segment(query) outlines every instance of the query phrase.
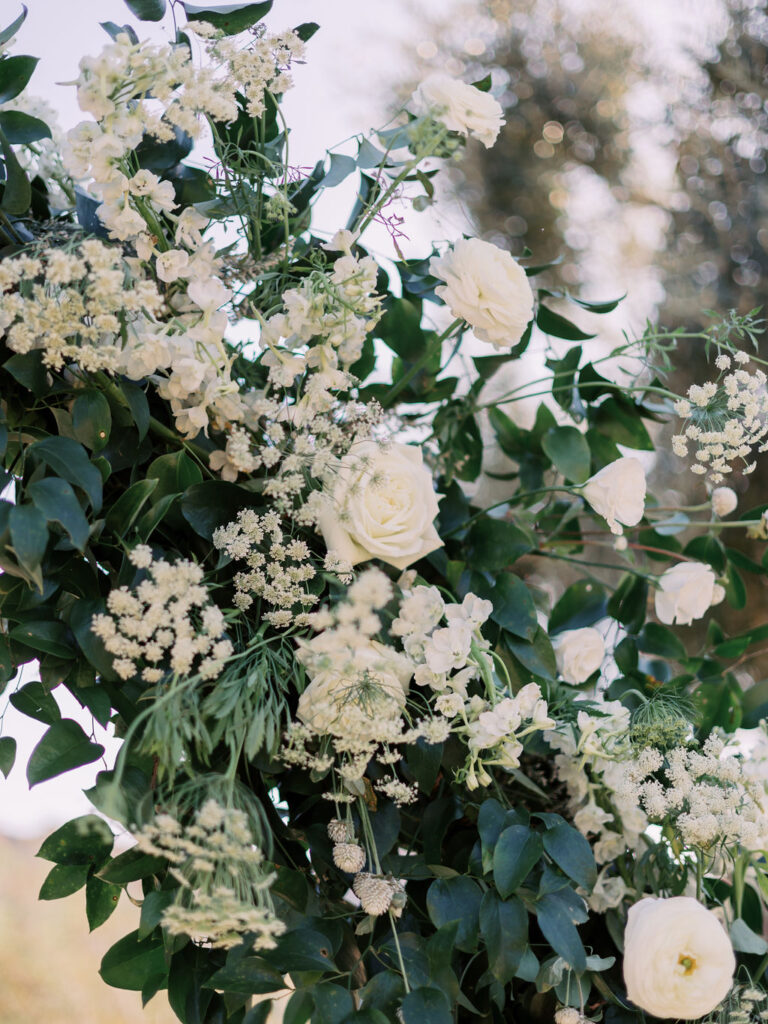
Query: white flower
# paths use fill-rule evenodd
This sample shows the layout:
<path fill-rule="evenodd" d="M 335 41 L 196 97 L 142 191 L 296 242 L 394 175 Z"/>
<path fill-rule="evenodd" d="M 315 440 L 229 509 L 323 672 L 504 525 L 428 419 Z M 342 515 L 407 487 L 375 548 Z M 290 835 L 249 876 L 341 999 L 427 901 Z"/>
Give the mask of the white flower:
<path fill-rule="evenodd" d="M 624 938 L 624 975 L 628 997 L 638 1006 L 659 1018 L 697 1019 L 712 1011 L 725 997 L 731 988 L 735 959 L 729 938 L 716 916 L 695 899 L 681 896 L 667 899 L 645 898 L 630 908 Z"/>
<path fill-rule="evenodd" d="M 686 561 L 675 565 L 666 570 L 659 578 L 659 587 L 655 593 L 655 612 L 660 621 L 669 624 L 676 623 L 686 625 L 703 616 L 709 607 L 720 602 L 725 594 L 723 588 L 717 584 L 715 574 L 710 567 L 700 562 Z"/>
<path fill-rule="evenodd" d="M 451 131 L 476 138 L 488 148 L 493 145 L 504 122 L 502 107 L 494 97 L 469 84 L 441 73 L 434 73 L 419 85 L 412 98 L 413 110 L 419 114 L 429 114 Z"/>
<path fill-rule="evenodd" d="M 339 464 L 325 505 L 318 518 L 318 525 L 328 548 L 353 565 L 376 557 L 398 568 L 403 569 L 443 544 L 432 522 L 438 512 L 438 499 L 434 491 L 431 473 L 423 464 L 421 449 L 414 446 L 394 443 L 385 447 L 367 439 L 356 443 Z"/>
<path fill-rule="evenodd" d="M 464 621 L 453 622 L 450 627 L 435 630 L 425 644 L 425 659 L 430 670 L 435 673 L 445 673 L 455 669 L 460 669 L 465 666 L 469 655 L 473 637 L 471 625 Z"/>
<path fill-rule="evenodd" d="M 612 533 L 619 535 L 622 531 L 621 525 L 634 526 L 638 524 L 644 513 L 646 490 L 645 472 L 640 460 L 630 457 L 621 457 L 594 474 L 580 489 L 584 498 L 606 521 Z"/>
<path fill-rule="evenodd" d="M 597 630 L 591 627 L 563 631 L 551 639 L 555 654 L 558 671 L 565 682 L 572 684 L 579 684 L 587 680 L 602 664 L 605 654 L 604 638 Z"/>
<path fill-rule="evenodd" d="M 476 238 L 458 240 L 444 256 L 431 258 L 429 271 L 445 283 L 434 290 L 445 301 L 454 317 L 463 319 L 471 326 L 477 338 L 500 348 L 511 348 L 520 340 L 533 314 L 534 297 L 525 271 L 509 253 L 492 244 Z"/>
<path fill-rule="evenodd" d="M 156 261 L 156 270 L 158 278 L 167 283 L 173 282 L 185 272 L 189 262 L 189 254 L 184 250 L 171 249 L 158 255 Z"/>
<path fill-rule="evenodd" d="M 715 488 L 712 492 L 711 499 L 712 509 L 715 515 L 721 518 L 727 516 L 736 509 L 738 503 L 738 499 L 734 490 L 729 487 L 723 486 Z"/>
<path fill-rule="evenodd" d="M 297 657 L 300 662 L 308 665 L 312 679 L 298 701 L 297 717 L 317 733 L 329 733 L 340 736 L 374 734 L 382 722 L 399 718 L 414 667 L 406 657 L 378 642 L 362 639 L 353 649 L 346 651 L 339 646 L 329 647 L 333 642 L 331 634 L 322 634 L 311 641 L 301 641 Z"/>

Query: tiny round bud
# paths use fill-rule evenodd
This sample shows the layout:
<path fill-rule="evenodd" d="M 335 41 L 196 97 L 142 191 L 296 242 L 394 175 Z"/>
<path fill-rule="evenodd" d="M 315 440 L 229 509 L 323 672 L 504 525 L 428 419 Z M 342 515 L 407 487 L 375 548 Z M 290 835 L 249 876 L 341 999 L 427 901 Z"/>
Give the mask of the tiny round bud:
<path fill-rule="evenodd" d="M 738 497 L 732 488 L 724 486 L 715 488 L 712 492 L 711 497 L 712 509 L 715 515 L 721 518 L 727 516 L 736 509 L 738 502 Z"/>

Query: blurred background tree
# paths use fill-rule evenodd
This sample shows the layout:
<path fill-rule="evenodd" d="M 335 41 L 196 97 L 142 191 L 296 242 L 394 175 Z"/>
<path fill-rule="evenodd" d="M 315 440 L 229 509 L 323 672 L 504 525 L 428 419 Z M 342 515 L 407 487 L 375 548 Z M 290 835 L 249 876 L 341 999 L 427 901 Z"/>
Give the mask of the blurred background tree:
<path fill-rule="evenodd" d="M 422 75 L 438 66 L 474 82 L 490 72 L 507 121 L 494 148 L 472 147 L 463 166 L 453 172 L 453 188 L 474 231 L 519 256 L 529 247 L 537 264 L 563 257 L 552 273 L 552 282 L 600 298 L 629 291 L 621 325 L 637 332 L 647 317 L 669 328 L 701 329 L 709 323 L 708 311 L 768 309 L 768 0 L 704 0 L 694 9 L 672 11 L 665 3 L 653 13 L 624 2 L 605 7 L 585 0 L 484 0 L 429 33 L 442 41 L 443 51 L 430 42 L 418 46 Z M 654 466 L 656 483 L 667 486 L 669 504 L 702 501 L 702 481 L 669 451 Z M 670 385 L 679 390 L 712 377 L 701 343 L 682 344 Z M 766 454 L 754 475 L 729 481 L 741 496 L 740 509 L 768 505 Z M 765 622 L 766 595 L 763 580 L 744 572 L 743 602 L 753 609 L 753 626 Z M 724 540 L 759 562 L 765 551 L 765 542 L 748 542 L 741 531 L 724 531 Z M 716 614 L 727 630 L 744 630 L 744 614 L 724 605 Z M 746 667 L 758 676 L 768 675 L 768 656 Z M 520 364 L 515 371 L 519 383 L 528 371 Z"/>

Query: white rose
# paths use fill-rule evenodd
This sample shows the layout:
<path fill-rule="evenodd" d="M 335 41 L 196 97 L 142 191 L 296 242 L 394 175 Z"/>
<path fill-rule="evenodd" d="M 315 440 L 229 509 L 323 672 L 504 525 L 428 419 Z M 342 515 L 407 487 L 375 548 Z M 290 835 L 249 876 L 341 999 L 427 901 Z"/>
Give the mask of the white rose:
<path fill-rule="evenodd" d="M 411 101 L 414 112 L 421 115 L 429 114 L 451 131 L 476 138 L 488 148 L 493 145 L 504 122 L 502 106 L 490 94 L 464 82 L 441 73 L 435 73 L 423 81 L 414 93 Z"/>
<path fill-rule="evenodd" d="M 630 908 L 624 938 L 624 976 L 629 1000 L 658 1018 L 697 1019 L 712 1011 L 731 990 L 735 959 L 729 937 L 715 915 L 695 899 L 681 896 L 667 899 L 645 898 Z"/>
<path fill-rule="evenodd" d="M 579 684 L 587 680 L 602 664 L 605 654 L 605 647 L 602 635 L 591 626 L 577 629 L 563 631 L 552 638 L 558 671 L 565 682 L 572 684 Z"/>
<path fill-rule="evenodd" d="M 708 565 L 693 561 L 685 561 L 670 567 L 659 577 L 659 587 L 655 593 L 655 612 L 660 621 L 668 624 L 677 623 L 683 625 L 691 624 L 693 620 L 702 617 L 711 606 L 720 602 L 725 595 L 724 589 L 717 584 L 714 572 Z"/>
<path fill-rule="evenodd" d="M 463 319 L 471 326 L 477 338 L 501 348 L 514 346 L 521 338 L 533 314 L 534 297 L 525 271 L 509 253 L 492 244 L 476 238 L 456 240 L 451 250 L 441 257 L 433 257 L 430 262 L 430 273 L 446 283 L 434 290 L 445 301 L 454 317 Z"/>
<path fill-rule="evenodd" d="M 736 509 L 738 503 L 738 499 L 735 492 L 732 488 L 723 486 L 716 488 L 712 491 L 711 498 L 712 509 L 715 515 L 721 518 L 727 516 Z"/>
<path fill-rule="evenodd" d="M 594 474 L 580 489 L 582 495 L 595 511 L 605 519 L 612 533 L 618 535 L 622 534 L 622 526 L 636 526 L 644 514 L 646 491 L 646 478 L 642 464 L 638 459 L 631 457 L 621 457 Z"/>
<path fill-rule="evenodd" d="M 364 640 L 352 650 L 338 647 L 333 634 L 323 634 L 311 641 L 300 641 L 297 659 L 307 666 L 311 681 L 300 697 L 296 716 L 316 732 L 344 736 L 355 735 L 364 740 L 375 737 L 383 721 L 397 719 L 405 703 L 407 691 L 413 674 L 413 665 L 406 657 L 379 642 Z"/>
<path fill-rule="evenodd" d="M 442 542 L 433 524 L 438 511 L 438 498 L 434 491 L 431 473 L 423 464 L 421 449 L 398 443 L 382 446 L 373 441 L 362 441 L 354 444 L 348 455 L 341 459 L 326 502 L 317 521 L 327 547 L 352 565 L 377 557 L 401 570 L 441 546 Z"/>

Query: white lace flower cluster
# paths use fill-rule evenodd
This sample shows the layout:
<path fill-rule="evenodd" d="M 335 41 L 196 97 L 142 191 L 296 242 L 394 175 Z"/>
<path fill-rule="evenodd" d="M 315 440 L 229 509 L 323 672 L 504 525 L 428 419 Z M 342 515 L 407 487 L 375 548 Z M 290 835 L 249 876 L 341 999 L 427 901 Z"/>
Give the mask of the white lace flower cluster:
<path fill-rule="evenodd" d="M 178 899 L 163 913 L 162 924 L 172 935 L 185 934 L 197 942 L 207 943 L 216 948 L 229 949 L 240 944 L 245 934 L 254 934 L 253 949 L 273 949 L 277 937 L 285 931 L 285 924 L 275 916 L 268 890 L 276 874 L 267 870 L 262 851 L 255 845 L 246 814 L 241 810 L 221 806 L 211 798 L 196 813 L 193 824 L 185 826 L 169 813 L 161 813 L 134 835 L 139 849 L 148 854 L 165 858 L 172 864 L 171 873 L 181 885 Z"/>
<path fill-rule="evenodd" d="M 41 349 L 45 365 L 59 370 L 70 360 L 86 372 L 104 371 L 125 372 L 132 357 L 136 323 L 146 323 L 146 314 L 156 314 L 163 302 L 154 283 L 125 261 L 121 251 L 96 239 L 86 239 L 70 248 L 47 248 L 4 259 L 0 265 L 0 331 L 5 331 L 9 349 L 20 354 Z M 120 336 L 122 329 L 127 332 L 128 345 L 124 346 Z"/>
<path fill-rule="evenodd" d="M 742 473 L 748 474 L 754 471 L 756 463 L 752 457 L 754 450 L 761 452 L 768 450 L 768 395 L 766 374 L 760 368 L 751 373 L 744 367 L 750 360 L 746 352 L 736 352 L 733 357 L 734 367 L 730 356 L 721 353 L 715 361 L 720 373 L 718 380 L 690 386 L 686 397 L 675 404 L 675 410 L 686 422 L 684 430 L 672 438 L 672 452 L 681 457 L 688 456 L 690 443 L 694 445 L 696 462 L 691 468 L 694 473 L 705 476 L 713 484 L 720 483 L 733 469 L 732 463 L 739 459 L 745 464 Z"/>
<path fill-rule="evenodd" d="M 440 713 L 414 720 L 406 701 L 415 663 L 405 654 L 374 638 L 383 628 L 379 612 L 393 599 L 394 591 L 390 581 L 379 569 L 369 569 L 347 588 L 347 601 L 311 614 L 310 621 L 319 634 L 310 640 L 299 640 L 297 658 L 311 678 L 298 703 L 297 719 L 288 731 L 282 757 L 286 762 L 323 772 L 335 765 L 335 778 L 341 788 L 327 797 L 341 803 L 350 802 L 366 792 L 363 777 L 372 758 L 390 769 L 391 775 L 376 781 L 375 788 L 399 805 L 415 801 L 417 788 L 401 780 L 393 771 L 402 756 L 398 747 L 422 738 L 428 743 L 444 742 L 451 732 L 450 721 Z"/>
<path fill-rule="evenodd" d="M 148 545 L 138 545 L 130 554 L 132 565 L 147 571 L 147 575 L 134 590 L 124 587 L 113 589 L 107 599 L 108 614 L 94 615 L 90 628 L 103 642 L 107 651 L 114 655 L 113 669 L 124 680 L 139 676 L 148 683 L 158 683 L 168 671 L 180 675 L 196 674 L 211 680 L 221 671 L 224 662 L 233 652 L 232 642 L 223 635 L 225 625 L 223 613 L 211 600 L 203 581 L 203 569 L 187 559 L 172 564 L 164 560 L 155 561 Z"/>
<path fill-rule="evenodd" d="M 646 814 L 621 785 L 624 775 L 624 764 L 634 755 L 630 740 L 630 712 L 618 701 L 590 701 L 588 706 L 578 710 L 575 722 L 565 722 L 545 734 L 544 738 L 551 748 L 558 751 L 554 759 L 557 776 L 568 788 L 569 808 L 574 825 L 590 840 L 597 863 L 606 863 L 621 855 L 626 849 L 635 850 L 642 848 L 642 836 L 649 823 Z M 617 906 L 623 895 L 621 887 L 613 885 L 603 893 L 604 910 L 608 905 Z M 605 904 L 608 899 L 616 901 Z"/>
<path fill-rule="evenodd" d="M 671 823 L 685 846 L 708 849 L 721 843 L 740 844 L 749 849 L 765 849 L 768 844 L 768 816 L 764 807 L 765 789 L 745 772 L 741 757 L 724 755 L 725 744 L 719 736 L 711 733 L 700 752 L 683 747 L 676 747 L 663 754 L 655 748 L 646 748 L 626 766 L 619 787 L 626 798 L 636 801 L 652 821 Z"/>
<path fill-rule="evenodd" d="M 213 534 L 214 547 L 225 552 L 232 560 L 245 562 L 247 569 L 236 574 L 234 579 L 235 593 L 232 604 L 241 611 L 250 608 L 256 597 L 275 609 L 263 613 L 263 618 L 278 628 L 284 628 L 294 624 L 303 625 L 308 622 L 306 610 L 316 603 L 316 596 L 307 590 L 307 585 L 316 575 L 309 548 L 305 541 L 285 535 L 280 517 L 276 512 L 258 513 L 251 509 L 240 510 L 234 521 L 215 530 Z"/>

